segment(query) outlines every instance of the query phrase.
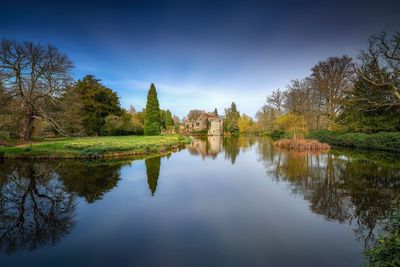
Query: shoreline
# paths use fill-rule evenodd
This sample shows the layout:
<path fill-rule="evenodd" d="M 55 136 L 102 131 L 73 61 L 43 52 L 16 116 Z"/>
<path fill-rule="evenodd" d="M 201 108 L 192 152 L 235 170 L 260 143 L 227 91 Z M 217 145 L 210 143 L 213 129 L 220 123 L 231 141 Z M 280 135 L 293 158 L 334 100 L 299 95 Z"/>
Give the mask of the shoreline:
<path fill-rule="evenodd" d="M 57 141 L 51 141 L 41 142 L 12 147 L 6 147 L 0 148 L 0 160 L 10 159 L 27 160 L 31 159 L 42 160 L 65 159 L 103 159 L 128 157 L 137 158 L 146 157 L 152 155 L 165 155 L 178 150 L 184 146 L 189 140 L 185 137 L 177 135 L 167 135 L 163 136 L 145 136 L 101 137 L 72 138 L 67 140 Z"/>

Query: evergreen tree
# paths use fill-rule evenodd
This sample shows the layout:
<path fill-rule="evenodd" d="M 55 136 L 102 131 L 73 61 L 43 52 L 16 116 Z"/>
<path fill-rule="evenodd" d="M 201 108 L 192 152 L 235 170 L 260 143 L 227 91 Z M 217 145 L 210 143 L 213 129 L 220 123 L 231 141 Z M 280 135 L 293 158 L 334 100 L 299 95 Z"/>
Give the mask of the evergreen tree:
<path fill-rule="evenodd" d="M 167 127 L 174 126 L 174 121 L 172 116 L 172 112 L 171 114 L 170 110 L 167 109 L 167 110 L 165 114 L 165 126 Z"/>
<path fill-rule="evenodd" d="M 100 83 L 100 81 L 91 75 L 86 75 L 82 80 L 78 80 L 72 91 L 69 93 L 75 93 L 79 95 L 81 106 L 81 115 L 83 120 L 83 124 L 86 134 L 91 135 L 100 135 L 105 134 L 105 118 L 109 115 L 121 116 L 122 111 L 117 93 L 108 88 Z"/>
<path fill-rule="evenodd" d="M 233 102 L 232 101 L 231 107 L 225 110 L 224 130 L 227 132 L 231 133 L 231 134 L 236 136 L 239 135 L 239 131 L 238 122 L 240 117 L 240 113 L 238 111 L 235 103 Z"/>
<path fill-rule="evenodd" d="M 342 108 L 342 112 L 336 121 L 339 129 L 343 131 L 356 132 L 373 133 L 383 131 L 389 132 L 400 131 L 400 109 L 394 105 L 392 106 L 387 106 L 385 104 L 392 95 L 391 88 L 388 86 L 377 86 L 365 80 L 359 76 L 354 85 L 353 90 L 349 92 L 343 102 Z M 391 101 L 395 104 L 395 99 Z M 380 108 L 379 105 L 383 105 Z"/>
<path fill-rule="evenodd" d="M 148 92 L 147 99 L 146 110 L 144 128 L 144 134 L 147 135 L 159 135 L 161 132 L 161 118 L 160 114 L 159 101 L 158 101 L 156 89 L 153 83 L 152 83 Z"/>
<path fill-rule="evenodd" d="M 217 117 L 219 117 L 218 111 L 216 107 L 213 112 L 213 114 Z"/>
<path fill-rule="evenodd" d="M 160 115 L 161 125 L 161 129 L 166 129 L 166 111 L 164 110 L 160 110 Z"/>

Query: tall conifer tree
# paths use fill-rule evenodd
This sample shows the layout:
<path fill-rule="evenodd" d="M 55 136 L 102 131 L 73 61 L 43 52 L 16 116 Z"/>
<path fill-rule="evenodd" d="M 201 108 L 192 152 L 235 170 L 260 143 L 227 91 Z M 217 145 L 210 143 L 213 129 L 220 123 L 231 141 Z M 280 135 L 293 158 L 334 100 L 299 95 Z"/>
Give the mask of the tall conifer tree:
<path fill-rule="evenodd" d="M 147 135 L 159 135 L 161 132 L 161 120 L 159 102 L 157 96 L 156 88 L 155 87 L 153 83 L 152 83 L 148 92 L 147 99 L 146 110 L 144 128 L 144 134 Z"/>

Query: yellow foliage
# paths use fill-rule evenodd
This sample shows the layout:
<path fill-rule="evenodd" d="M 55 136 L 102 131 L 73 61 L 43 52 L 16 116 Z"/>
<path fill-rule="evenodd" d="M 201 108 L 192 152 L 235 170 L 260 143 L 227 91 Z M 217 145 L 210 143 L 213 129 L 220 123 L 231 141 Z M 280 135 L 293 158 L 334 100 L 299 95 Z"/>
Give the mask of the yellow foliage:
<path fill-rule="evenodd" d="M 239 131 L 240 133 L 244 133 L 249 132 L 250 129 L 253 123 L 251 119 L 248 115 L 244 114 L 241 114 L 243 115 L 239 118 L 238 123 Z"/>
<path fill-rule="evenodd" d="M 294 139 L 298 137 L 304 137 L 304 136 L 307 132 L 307 125 L 304 116 L 290 113 L 288 114 L 282 115 L 278 117 L 276 122 L 279 128 L 284 131 L 292 134 Z"/>

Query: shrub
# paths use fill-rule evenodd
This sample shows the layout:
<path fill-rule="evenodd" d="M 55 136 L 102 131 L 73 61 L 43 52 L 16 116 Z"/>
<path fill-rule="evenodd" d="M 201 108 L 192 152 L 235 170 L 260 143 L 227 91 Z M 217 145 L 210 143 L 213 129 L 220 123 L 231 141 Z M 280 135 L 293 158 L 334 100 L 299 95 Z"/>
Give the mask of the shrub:
<path fill-rule="evenodd" d="M 274 141 L 274 146 L 278 148 L 283 148 L 297 150 L 303 151 L 304 150 L 329 150 L 330 146 L 326 143 L 322 143 L 316 140 L 306 139 L 282 139 L 275 142 Z"/>
<path fill-rule="evenodd" d="M 372 248 L 366 251 L 365 253 L 368 259 L 367 266 L 375 266 L 379 267 L 394 266 L 400 266 L 400 206 L 398 202 L 395 207 L 389 216 L 387 224 L 386 230 L 380 234 L 379 239 L 376 245 Z"/>
<path fill-rule="evenodd" d="M 366 149 L 372 149 L 389 151 L 400 152 L 400 132 L 382 132 L 373 134 L 357 133 L 339 133 L 334 131 L 324 130 L 319 130 L 317 131 L 311 131 L 307 137 L 312 139 L 316 139 L 322 142 L 328 143 L 332 145 L 341 146 L 345 146 Z"/>
<path fill-rule="evenodd" d="M 314 139 L 316 139 L 322 142 L 331 144 L 335 144 L 336 140 L 336 136 L 339 134 L 337 132 L 328 130 L 313 130 L 308 133 L 307 138 Z"/>
<path fill-rule="evenodd" d="M 272 139 L 277 140 L 285 138 L 287 134 L 284 131 L 276 130 L 272 132 L 271 131 L 270 135 Z"/>

